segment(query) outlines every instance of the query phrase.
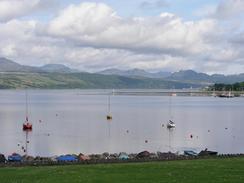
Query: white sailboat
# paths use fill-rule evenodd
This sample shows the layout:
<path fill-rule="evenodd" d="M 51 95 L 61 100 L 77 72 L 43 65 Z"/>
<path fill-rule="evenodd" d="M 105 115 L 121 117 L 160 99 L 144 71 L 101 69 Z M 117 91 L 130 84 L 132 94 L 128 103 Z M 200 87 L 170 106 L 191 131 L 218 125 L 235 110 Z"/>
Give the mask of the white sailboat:
<path fill-rule="evenodd" d="M 172 129 L 176 127 L 175 123 L 173 122 L 172 107 L 172 97 L 171 99 L 172 95 L 169 96 L 170 98 L 169 106 L 170 104 L 169 109 L 169 111 L 170 119 L 167 124 L 167 128 L 170 129 Z"/>
<path fill-rule="evenodd" d="M 171 120 L 169 120 L 169 122 L 167 124 L 167 128 L 170 129 L 171 129 L 176 127 L 175 123 Z"/>

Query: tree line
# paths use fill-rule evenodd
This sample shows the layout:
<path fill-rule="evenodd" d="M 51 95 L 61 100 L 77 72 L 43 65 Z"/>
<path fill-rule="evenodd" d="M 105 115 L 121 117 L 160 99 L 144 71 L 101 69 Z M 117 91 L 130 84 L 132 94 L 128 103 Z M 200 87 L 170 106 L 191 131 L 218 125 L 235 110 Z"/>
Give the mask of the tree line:
<path fill-rule="evenodd" d="M 239 82 L 241 83 L 228 84 L 218 83 L 220 84 L 215 84 L 209 87 L 211 88 L 208 88 L 212 91 L 215 91 L 213 90 L 218 91 L 244 91 L 244 82 Z"/>

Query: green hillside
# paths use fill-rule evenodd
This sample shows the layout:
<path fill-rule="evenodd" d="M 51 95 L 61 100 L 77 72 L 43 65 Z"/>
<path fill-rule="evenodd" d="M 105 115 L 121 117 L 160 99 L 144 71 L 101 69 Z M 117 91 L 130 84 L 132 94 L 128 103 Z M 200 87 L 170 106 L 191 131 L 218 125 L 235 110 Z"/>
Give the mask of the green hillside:
<path fill-rule="evenodd" d="M 77 88 L 82 89 L 106 89 L 113 88 L 136 89 L 134 88 L 148 89 L 155 88 L 153 89 L 163 88 L 161 89 L 172 88 L 176 88 L 182 89 L 180 88 L 198 87 L 202 85 L 196 84 L 179 82 L 175 81 L 169 81 L 161 79 L 143 78 L 137 77 L 139 78 L 133 78 L 121 76 L 109 75 L 105 75 L 85 73 L 0 73 L 0 89 L 13 89 L 30 88 L 53 89 L 73 89 Z"/>

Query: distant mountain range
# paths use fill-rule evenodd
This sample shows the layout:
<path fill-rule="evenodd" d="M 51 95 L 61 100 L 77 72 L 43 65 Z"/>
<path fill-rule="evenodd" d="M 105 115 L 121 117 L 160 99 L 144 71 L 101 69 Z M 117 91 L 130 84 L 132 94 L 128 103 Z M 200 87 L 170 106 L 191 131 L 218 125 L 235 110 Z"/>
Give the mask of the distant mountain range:
<path fill-rule="evenodd" d="M 33 72 L 31 73 L 50 72 L 67 73 L 75 73 L 80 71 L 73 69 L 72 69 L 68 67 L 61 64 L 49 64 L 39 67 L 35 67 L 22 65 L 8 59 L 4 58 L 0 58 L 0 72 Z"/>
<path fill-rule="evenodd" d="M 81 71 L 74 69 L 72 69 L 64 65 L 60 64 L 47 64 L 41 67 L 38 67 L 43 71 L 47 72 L 51 72 L 66 73 L 76 73 Z"/>
<path fill-rule="evenodd" d="M 145 70 L 139 69 L 126 70 L 112 69 L 108 69 L 103 71 L 97 72 L 97 74 L 110 75 L 116 75 L 123 76 L 136 77 L 136 76 L 148 78 L 164 78 L 169 76 L 172 74 L 169 72 L 158 72 L 154 73 L 146 72 Z"/>
<path fill-rule="evenodd" d="M 244 74 L 226 76 L 217 74 L 211 75 L 203 73 L 198 73 L 192 70 L 184 70 L 172 73 L 168 72 L 163 72 L 151 73 L 144 70 L 138 69 L 127 70 L 111 69 L 106 70 L 96 73 L 87 73 L 76 70 L 60 64 L 49 64 L 39 67 L 25 66 L 4 58 L 0 58 L 0 88 L 24 88 L 28 87 L 33 88 L 99 88 L 134 88 L 146 89 L 159 88 L 168 89 L 173 88 L 177 89 L 193 87 L 202 87 L 216 83 L 222 83 L 227 84 L 239 82 L 244 82 Z"/>
<path fill-rule="evenodd" d="M 238 82 L 243 82 L 244 80 L 244 72 L 243 74 L 233 75 L 228 75 L 228 76 L 217 74 L 210 75 L 203 73 L 198 73 L 192 70 L 183 70 L 185 71 L 181 71 L 173 73 L 168 77 L 167 77 L 164 79 L 176 81 L 193 82 L 204 83 L 208 84 L 215 83 L 221 83 L 230 84 Z"/>
<path fill-rule="evenodd" d="M 159 78 L 171 81 L 176 81 L 185 82 L 206 84 L 221 83 L 225 83 L 227 84 L 239 82 L 243 82 L 244 80 L 244 74 L 232 75 L 224 76 L 226 75 L 216 74 L 210 75 L 203 73 L 199 73 L 192 70 L 183 70 L 176 72 L 172 73 L 168 72 L 160 72 L 154 73 L 146 72 L 145 70 L 137 69 L 122 71 L 124 70 L 114 69 L 110 69 L 98 72 L 98 74 L 109 75 L 115 75 L 131 77 L 136 77 L 155 78 Z"/>
<path fill-rule="evenodd" d="M 21 65 L 17 63 L 12 61 L 5 58 L 0 58 L 0 72 L 39 72 L 40 70 L 39 68 L 35 67 Z"/>

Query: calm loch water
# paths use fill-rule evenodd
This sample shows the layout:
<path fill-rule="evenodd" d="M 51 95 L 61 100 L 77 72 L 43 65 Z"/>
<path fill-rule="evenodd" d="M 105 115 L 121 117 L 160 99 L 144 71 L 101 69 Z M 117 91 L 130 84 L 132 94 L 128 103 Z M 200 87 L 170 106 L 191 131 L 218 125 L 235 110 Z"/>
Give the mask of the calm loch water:
<path fill-rule="evenodd" d="M 175 97 L 163 96 L 111 96 L 111 112 L 113 116 L 113 120 L 109 123 L 106 119 L 106 115 L 108 111 L 108 95 L 99 94 L 99 91 L 75 90 L 32 90 L 28 92 L 29 114 L 29 119 L 33 124 L 33 131 L 27 136 L 30 142 L 28 146 L 28 154 L 33 155 L 50 156 L 63 154 L 76 153 L 129 152 L 135 153 L 145 150 L 154 152 L 161 151 L 171 151 L 175 152 L 187 149 L 192 149 L 199 151 L 206 148 L 217 151 L 220 153 L 244 153 L 244 98 L 234 98 L 196 97 L 187 97 L 179 96 Z M 19 90 L 1 90 L 0 95 L 0 153 L 9 154 L 15 152 L 23 154 L 22 146 L 24 146 L 26 134 L 22 131 L 22 125 L 25 119 L 25 91 Z M 170 132 L 165 126 L 170 118 L 176 123 L 176 128 Z"/>

